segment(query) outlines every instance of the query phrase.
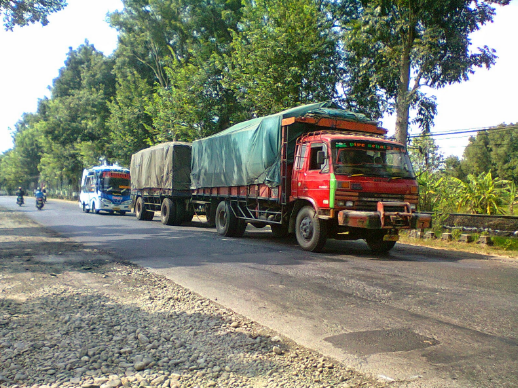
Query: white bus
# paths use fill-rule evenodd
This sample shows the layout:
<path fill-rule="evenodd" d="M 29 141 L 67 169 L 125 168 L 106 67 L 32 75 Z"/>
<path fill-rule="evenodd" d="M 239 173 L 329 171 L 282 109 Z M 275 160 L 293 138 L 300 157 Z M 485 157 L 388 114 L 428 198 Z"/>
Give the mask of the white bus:
<path fill-rule="evenodd" d="M 96 214 L 103 211 L 113 214 L 115 212 L 123 215 L 130 210 L 131 203 L 130 192 L 130 170 L 116 165 L 110 166 L 104 165 L 84 170 L 81 182 L 81 189 L 79 201 L 79 206 L 83 212 L 87 213 L 91 211 Z"/>

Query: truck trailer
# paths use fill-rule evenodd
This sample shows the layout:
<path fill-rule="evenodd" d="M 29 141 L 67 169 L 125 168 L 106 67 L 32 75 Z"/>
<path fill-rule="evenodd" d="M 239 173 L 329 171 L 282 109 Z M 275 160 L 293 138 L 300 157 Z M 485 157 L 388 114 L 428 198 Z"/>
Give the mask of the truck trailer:
<path fill-rule="evenodd" d="M 300 246 L 307 251 L 321 251 L 328 238 L 347 240 L 364 239 L 374 252 L 387 252 L 396 244 L 400 229 L 431 228 L 431 215 L 417 213 L 418 187 L 405 146 L 385 138 L 387 131 L 362 115 L 320 103 L 307 105 L 237 124 L 215 135 L 189 143 L 166 143 L 143 150 L 133 155 L 130 168 L 132 180 L 132 202 L 138 219 L 151 220 L 155 211 L 160 211 L 163 224 L 179 225 L 190 220 L 195 213 L 205 214 L 208 223 L 216 227 L 220 236 L 239 237 L 243 235 L 248 224 L 258 227 L 269 225 L 274 236 L 279 237 L 294 233 Z M 145 162 L 147 153 L 154 162 Z"/>

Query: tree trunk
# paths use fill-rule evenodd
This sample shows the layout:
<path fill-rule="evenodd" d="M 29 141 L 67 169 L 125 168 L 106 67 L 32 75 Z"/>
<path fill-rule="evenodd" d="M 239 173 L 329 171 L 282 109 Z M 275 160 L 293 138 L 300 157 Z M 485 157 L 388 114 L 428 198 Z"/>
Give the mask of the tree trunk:
<path fill-rule="evenodd" d="M 407 139 L 409 118 L 410 102 L 409 94 L 410 72 L 410 49 L 406 44 L 401 57 L 400 75 L 399 79 L 398 92 L 396 103 L 396 129 L 395 133 L 397 142 L 404 144 L 406 147 Z"/>

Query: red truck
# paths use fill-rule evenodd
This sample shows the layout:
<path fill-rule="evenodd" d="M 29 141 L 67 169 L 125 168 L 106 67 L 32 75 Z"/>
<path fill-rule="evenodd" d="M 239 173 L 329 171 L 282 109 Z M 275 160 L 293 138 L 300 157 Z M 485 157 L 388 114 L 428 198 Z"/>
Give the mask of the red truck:
<path fill-rule="evenodd" d="M 363 116 L 322 104 L 311 104 L 241 123 L 213 136 L 193 142 L 191 148 L 185 143 L 167 143 L 155 147 L 171 151 L 153 152 L 153 147 L 133 155 L 131 164 L 132 196 L 137 219 L 151 219 L 155 211 L 161 211 L 162 223 L 178 225 L 191 220 L 194 213 L 205 213 L 209 224 L 215 225 L 219 234 L 228 237 L 241 237 L 249 223 L 258 228 L 269 225 L 275 237 L 294 233 L 300 246 L 307 251 L 321 251 L 328 238 L 347 240 L 364 239 L 374 252 L 387 252 L 395 245 L 400 229 L 422 229 L 431 227 L 431 215 L 417 213 L 418 186 L 404 145 L 385 139 L 387 131 Z M 147 185 L 139 177 L 147 175 L 159 178 Z M 156 159 L 146 165 L 144 155 L 151 155 Z M 167 183 L 161 186 L 156 183 L 160 180 Z M 182 152 L 182 157 L 174 157 Z"/>

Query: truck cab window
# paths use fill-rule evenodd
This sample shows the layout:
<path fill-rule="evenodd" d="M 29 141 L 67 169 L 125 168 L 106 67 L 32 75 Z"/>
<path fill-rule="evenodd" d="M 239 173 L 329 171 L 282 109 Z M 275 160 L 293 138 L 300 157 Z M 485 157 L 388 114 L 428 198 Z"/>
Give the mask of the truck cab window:
<path fill-rule="evenodd" d="M 318 153 L 321 152 L 325 152 L 326 149 L 323 144 L 315 144 L 311 146 L 310 157 L 309 166 L 309 170 L 322 170 L 327 164 L 327 158 L 324 158 L 324 161 L 322 162 L 318 160 Z"/>
<path fill-rule="evenodd" d="M 306 144 L 302 144 L 299 148 L 296 156 L 295 163 L 295 168 L 296 170 L 300 170 L 303 168 L 304 164 L 307 147 L 307 145 Z"/>

